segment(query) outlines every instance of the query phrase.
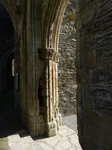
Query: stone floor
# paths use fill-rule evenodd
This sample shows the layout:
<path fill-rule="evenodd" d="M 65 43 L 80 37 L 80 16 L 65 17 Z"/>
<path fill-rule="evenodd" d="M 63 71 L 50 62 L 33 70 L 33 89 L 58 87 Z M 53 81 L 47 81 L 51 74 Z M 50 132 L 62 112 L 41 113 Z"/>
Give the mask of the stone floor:
<path fill-rule="evenodd" d="M 18 133 L 10 136 L 8 136 L 8 143 L 11 150 L 81 150 L 81 148 L 78 141 L 77 132 L 76 119 L 76 115 L 74 115 L 67 117 L 63 117 L 63 125 L 57 135 L 57 136 L 52 137 L 48 138 L 47 137 L 38 139 L 33 139 L 28 135 L 21 136 L 21 132 Z M 23 131 L 22 131 L 23 133 L 25 132 Z"/>
<path fill-rule="evenodd" d="M 69 115 L 71 116 L 67 116 L 63 117 L 62 122 L 63 120 L 63 125 L 65 125 L 76 132 L 77 134 L 77 116 L 75 115 Z"/>

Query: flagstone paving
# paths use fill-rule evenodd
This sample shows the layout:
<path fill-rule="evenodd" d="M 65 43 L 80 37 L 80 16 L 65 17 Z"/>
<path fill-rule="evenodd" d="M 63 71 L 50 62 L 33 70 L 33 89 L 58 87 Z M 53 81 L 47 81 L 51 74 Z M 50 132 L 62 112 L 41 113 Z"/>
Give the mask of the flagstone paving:
<path fill-rule="evenodd" d="M 11 150 L 82 150 L 79 144 L 78 139 L 77 133 L 76 126 L 75 127 L 74 129 L 69 129 L 74 127 L 74 122 L 76 120 L 72 118 L 76 118 L 76 116 L 72 115 L 73 116 L 63 118 L 63 124 L 67 124 L 62 126 L 57 135 L 58 136 L 50 137 L 51 138 L 46 137 L 38 139 L 32 139 L 29 135 L 25 135 L 21 137 L 20 138 L 20 134 L 18 133 L 14 135 L 8 136 L 8 143 Z M 72 119 L 71 123 L 69 127 L 69 121 Z M 23 133 L 25 132 L 23 131 L 22 131 Z M 75 123 L 76 125 L 76 121 Z"/>

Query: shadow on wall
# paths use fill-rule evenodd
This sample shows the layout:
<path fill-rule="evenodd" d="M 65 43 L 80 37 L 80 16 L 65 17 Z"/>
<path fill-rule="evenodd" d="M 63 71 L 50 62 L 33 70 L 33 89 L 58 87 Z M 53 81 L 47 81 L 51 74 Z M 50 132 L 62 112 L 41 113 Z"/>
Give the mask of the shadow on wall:
<path fill-rule="evenodd" d="M 8 13 L 0 0 L 0 138 L 11 134 L 14 133 L 23 128 L 23 125 L 22 125 L 20 120 L 14 109 L 14 77 L 12 73 L 12 61 L 14 58 L 14 50 L 12 53 L 12 51 L 14 48 L 14 30 L 11 19 L 10 18 Z"/>

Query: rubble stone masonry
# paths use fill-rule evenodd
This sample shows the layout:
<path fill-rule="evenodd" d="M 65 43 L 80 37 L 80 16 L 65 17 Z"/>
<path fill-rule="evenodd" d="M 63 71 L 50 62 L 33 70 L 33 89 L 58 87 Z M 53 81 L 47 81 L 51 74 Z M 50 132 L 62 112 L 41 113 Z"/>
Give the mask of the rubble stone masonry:
<path fill-rule="evenodd" d="M 58 88 L 59 94 L 59 105 L 60 111 L 62 115 L 68 115 L 76 113 L 76 86 L 77 88 L 76 81 L 76 69 L 75 65 L 76 51 L 76 30 L 75 25 L 76 7 L 76 1 L 74 0 L 69 0 L 67 7 L 65 11 L 64 16 L 61 27 L 59 39 L 59 48 L 58 50 L 61 55 L 58 68 L 58 84 L 59 90 Z"/>

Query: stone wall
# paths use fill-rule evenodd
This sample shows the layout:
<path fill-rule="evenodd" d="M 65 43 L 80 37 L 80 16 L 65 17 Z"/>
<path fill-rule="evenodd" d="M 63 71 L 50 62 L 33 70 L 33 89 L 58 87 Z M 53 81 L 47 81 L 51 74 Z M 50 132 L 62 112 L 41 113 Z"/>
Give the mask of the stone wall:
<path fill-rule="evenodd" d="M 20 114 L 23 122 L 25 126 L 28 130 L 31 136 L 36 136 L 46 134 L 49 136 L 57 135 L 56 134 L 61 124 L 61 115 L 59 114 L 57 94 L 57 63 L 58 53 L 53 51 L 57 49 L 53 46 L 51 50 L 51 45 L 46 45 L 45 41 L 51 40 L 50 38 L 51 23 L 50 16 L 53 20 L 57 26 L 57 20 L 60 24 L 60 19 L 58 19 L 59 15 L 63 12 L 64 8 L 60 9 L 60 5 L 64 2 L 66 7 L 65 0 L 61 1 L 55 5 L 55 1 L 46 1 L 47 3 L 50 2 L 50 6 L 46 4 L 45 11 L 45 17 L 46 18 L 42 19 L 43 14 L 42 5 L 42 1 L 33 0 L 25 1 L 21 0 L 17 2 L 13 0 L 7 1 L 3 0 L 4 4 L 8 11 L 12 19 L 15 31 L 15 48 L 14 46 L 15 54 L 14 60 L 15 62 L 15 69 L 14 67 L 15 75 L 15 105 L 16 109 Z M 53 84 L 51 79 L 53 74 L 54 74 Z M 42 21 L 44 26 L 43 33 L 42 30 Z M 51 67 L 54 69 L 52 73 L 50 71 Z M 52 84 L 54 88 L 53 91 L 51 88 Z M 49 11 L 54 12 L 49 14 Z M 53 13 L 53 16 L 49 15 Z M 58 30 L 58 25 L 56 30 Z M 50 7 L 53 6 L 55 7 Z"/>
<path fill-rule="evenodd" d="M 78 93 L 78 132 L 80 138 L 80 142 L 82 145 L 84 150 L 112 150 L 112 1 L 107 0 L 99 1 L 91 1 L 89 0 L 85 1 L 79 0 L 81 1 L 77 1 L 77 66 L 77 71 Z"/>
<path fill-rule="evenodd" d="M 58 78 L 59 94 L 59 105 L 60 111 L 62 115 L 68 115 L 76 113 L 76 75 L 75 63 L 76 53 L 76 38 L 75 19 L 76 1 L 72 0 L 69 0 L 67 7 L 65 11 L 64 16 L 61 27 L 59 39 L 59 52 L 61 55 L 59 64 L 58 69 L 58 74 L 59 80 Z"/>
<path fill-rule="evenodd" d="M 112 83 L 112 64 L 111 66 L 112 58 L 112 2 L 109 0 L 98 1 L 88 0 L 77 0 L 77 45 L 76 60 L 78 90 L 77 94 L 78 116 L 78 133 L 81 144 L 84 150 L 112 150 Z M 51 76 L 50 70 L 51 68 L 50 61 L 46 61 L 47 63 L 46 67 L 44 67 L 44 74 L 42 71 L 42 62 L 39 58 L 39 52 L 41 49 L 41 13 L 41 1 L 33 0 L 25 1 L 20 0 L 20 6 L 17 1 L 11 0 L 3 0 L 7 7 L 10 13 L 10 15 L 13 21 L 15 32 L 15 41 L 16 64 L 15 71 L 20 74 L 20 93 L 14 92 L 19 101 L 21 100 L 21 113 L 25 126 L 28 128 L 29 132 L 32 136 L 36 136 L 42 134 L 43 129 L 46 129 L 46 125 L 44 124 L 43 119 L 39 114 L 39 105 L 38 86 L 41 82 L 41 78 L 42 73 L 45 75 L 44 86 L 46 107 L 45 110 L 46 117 L 51 110 L 51 108 L 48 102 L 52 102 L 52 95 L 49 91 L 52 82 L 50 82 Z M 45 40 L 47 39 L 48 48 L 57 48 L 53 45 L 49 45 L 50 41 L 55 41 L 55 38 L 51 39 L 52 37 L 50 32 L 55 33 L 55 25 L 53 31 L 52 28 L 53 23 L 57 23 L 60 19 L 59 13 L 54 10 L 60 11 L 64 4 L 65 0 L 56 1 L 56 8 L 55 5 L 55 1 L 50 0 L 46 11 L 45 12 L 45 28 L 46 34 L 42 37 L 44 37 L 43 44 L 46 45 Z M 54 50 L 52 49 L 46 49 L 47 47 L 45 45 L 44 50 Z M 51 124 L 51 130 L 53 126 L 54 128 L 54 124 Z M 54 38 L 56 34 L 52 34 Z M 64 45 L 69 42 L 67 40 Z M 61 2 L 59 6 L 57 3 Z M 60 6 L 62 3 L 62 7 Z M 58 16 L 59 18 L 55 18 Z M 51 20 L 52 17 L 53 22 Z M 67 32 L 67 36 L 69 35 Z"/>

